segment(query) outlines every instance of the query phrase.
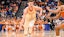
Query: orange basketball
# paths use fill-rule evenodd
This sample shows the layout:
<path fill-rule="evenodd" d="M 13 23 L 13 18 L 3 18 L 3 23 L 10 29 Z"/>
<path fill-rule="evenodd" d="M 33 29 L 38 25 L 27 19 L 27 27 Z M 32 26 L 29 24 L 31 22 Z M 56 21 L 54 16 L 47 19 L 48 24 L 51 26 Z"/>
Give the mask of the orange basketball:
<path fill-rule="evenodd" d="M 40 30 L 42 30 L 42 25 L 39 25 L 38 28 Z"/>
<path fill-rule="evenodd" d="M 63 17 L 64 19 L 64 12 L 61 12 L 61 17 Z"/>
<path fill-rule="evenodd" d="M 9 27 L 8 30 L 8 31 L 13 29 Z"/>

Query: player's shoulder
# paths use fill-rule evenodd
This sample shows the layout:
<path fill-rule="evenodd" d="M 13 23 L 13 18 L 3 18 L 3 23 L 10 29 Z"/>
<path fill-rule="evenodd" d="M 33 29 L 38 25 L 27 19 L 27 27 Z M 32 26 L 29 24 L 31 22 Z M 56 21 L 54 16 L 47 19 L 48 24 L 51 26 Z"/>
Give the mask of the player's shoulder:
<path fill-rule="evenodd" d="M 40 6 L 34 6 L 35 8 Z"/>
<path fill-rule="evenodd" d="M 28 7 L 24 8 L 27 9 L 28 9 Z"/>
<path fill-rule="evenodd" d="M 40 8 L 42 7 L 36 6 L 34 6 L 35 9 Z"/>
<path fill-rule="evenodd" d="M 27 10 L 29 8 L 27 7 L 23 10 Z"/>

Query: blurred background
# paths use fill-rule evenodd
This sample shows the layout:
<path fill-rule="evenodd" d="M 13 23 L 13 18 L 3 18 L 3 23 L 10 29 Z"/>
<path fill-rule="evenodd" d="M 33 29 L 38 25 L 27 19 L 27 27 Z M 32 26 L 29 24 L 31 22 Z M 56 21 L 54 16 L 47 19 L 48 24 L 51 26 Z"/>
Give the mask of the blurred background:
<path fill-rule="evenodd" d="M 24 28 L 21 23 L 22 23 L 22 22 L 21 18 L 22 20 L 23 11 L 28 5 L 27 6 L 28 1 L 32 1 L 30 0 L 0 0 L 0 22 L 1 26 L 0 27 L 0 31 L 5 31 L 3 30 L 7 31 L 5 30 L 12 30 L 12 31 L 16 30 L 14 31 L 19 30 L 24 30 Z M 38 17 L 38 12 L 39 14 L 38 10 L 36 15 L 37 21 L 36 20 L 35 24 L 33 28 L 33 30 L 55 30 L 55 25 L 60 22 L 60 20 L 54 21 L 57 19 L 53 19 L 51 18 L 51 19 L 47 17 L 52 17 L 56 16 L 57 15 L 52 12 L 51 14 L 46 8 L 47 5 L 48 7 L 49 5 L 50 9 L 54 9 L 54 10 L 58 8 L 56 7 L 60 5 L 61 4 L 57 2 L 59 2 L 59 0 L 32 0 L 35 1 L 34 4 L 36 6 L 38 6 L 42 8 L 43 9 L 42 16 L 40 17 Z M 58 19 L 60 19 L 59 17 Z M 49 14 L 51 15 L 48 15 Z"/>

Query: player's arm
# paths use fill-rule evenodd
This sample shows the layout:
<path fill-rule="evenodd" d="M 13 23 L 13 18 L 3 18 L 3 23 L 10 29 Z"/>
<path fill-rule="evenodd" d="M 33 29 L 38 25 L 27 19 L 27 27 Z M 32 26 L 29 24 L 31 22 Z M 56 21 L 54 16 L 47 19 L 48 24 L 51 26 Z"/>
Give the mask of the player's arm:
<path fill-rule="evenodd" d="M 54 19 L 58 19 L 60 17 L 60 13 L 59 13 L 54 17 L 52 18 Z"/>
<path fill-rule="evenodd" d="M 35 7 L 37 11 L 40 11 L 39 17 L 40 16 L 42 15 L 42 10 L 44 10 L 40 7 L 36 6 Z"/>
<path fill-rule="evenodd" d="M 22 20 L 24 21 L 25 17 L 27 13 L 27 8 L 25 8 L 23 12 Z"/>
<path fill-rule="evenodd" d="M 60 11 L 61 10 L 61 6 L 58 6 L 56 10 L 53 10 L 49 8 L 51 7 L 46 7 L 48 11 L 56 13 Z"/>

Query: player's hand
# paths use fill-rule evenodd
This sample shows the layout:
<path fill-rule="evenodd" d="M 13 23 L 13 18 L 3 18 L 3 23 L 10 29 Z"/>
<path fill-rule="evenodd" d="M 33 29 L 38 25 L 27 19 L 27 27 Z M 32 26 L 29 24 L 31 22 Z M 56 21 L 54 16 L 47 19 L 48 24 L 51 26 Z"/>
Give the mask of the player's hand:
<path fill-rule="evenodd" d="M 46 9 L 50 9 L 51 8 L 47 6 Z"/>
<path fill-rule="evenodd" d="M 39 16 L 40 18 L 42 15 L 42 13 L 40 13 Z"/>
<path fill-rule="evenodd" d="M 24 24 L 24 19 L 22 19 L 22 24 Z"/>

